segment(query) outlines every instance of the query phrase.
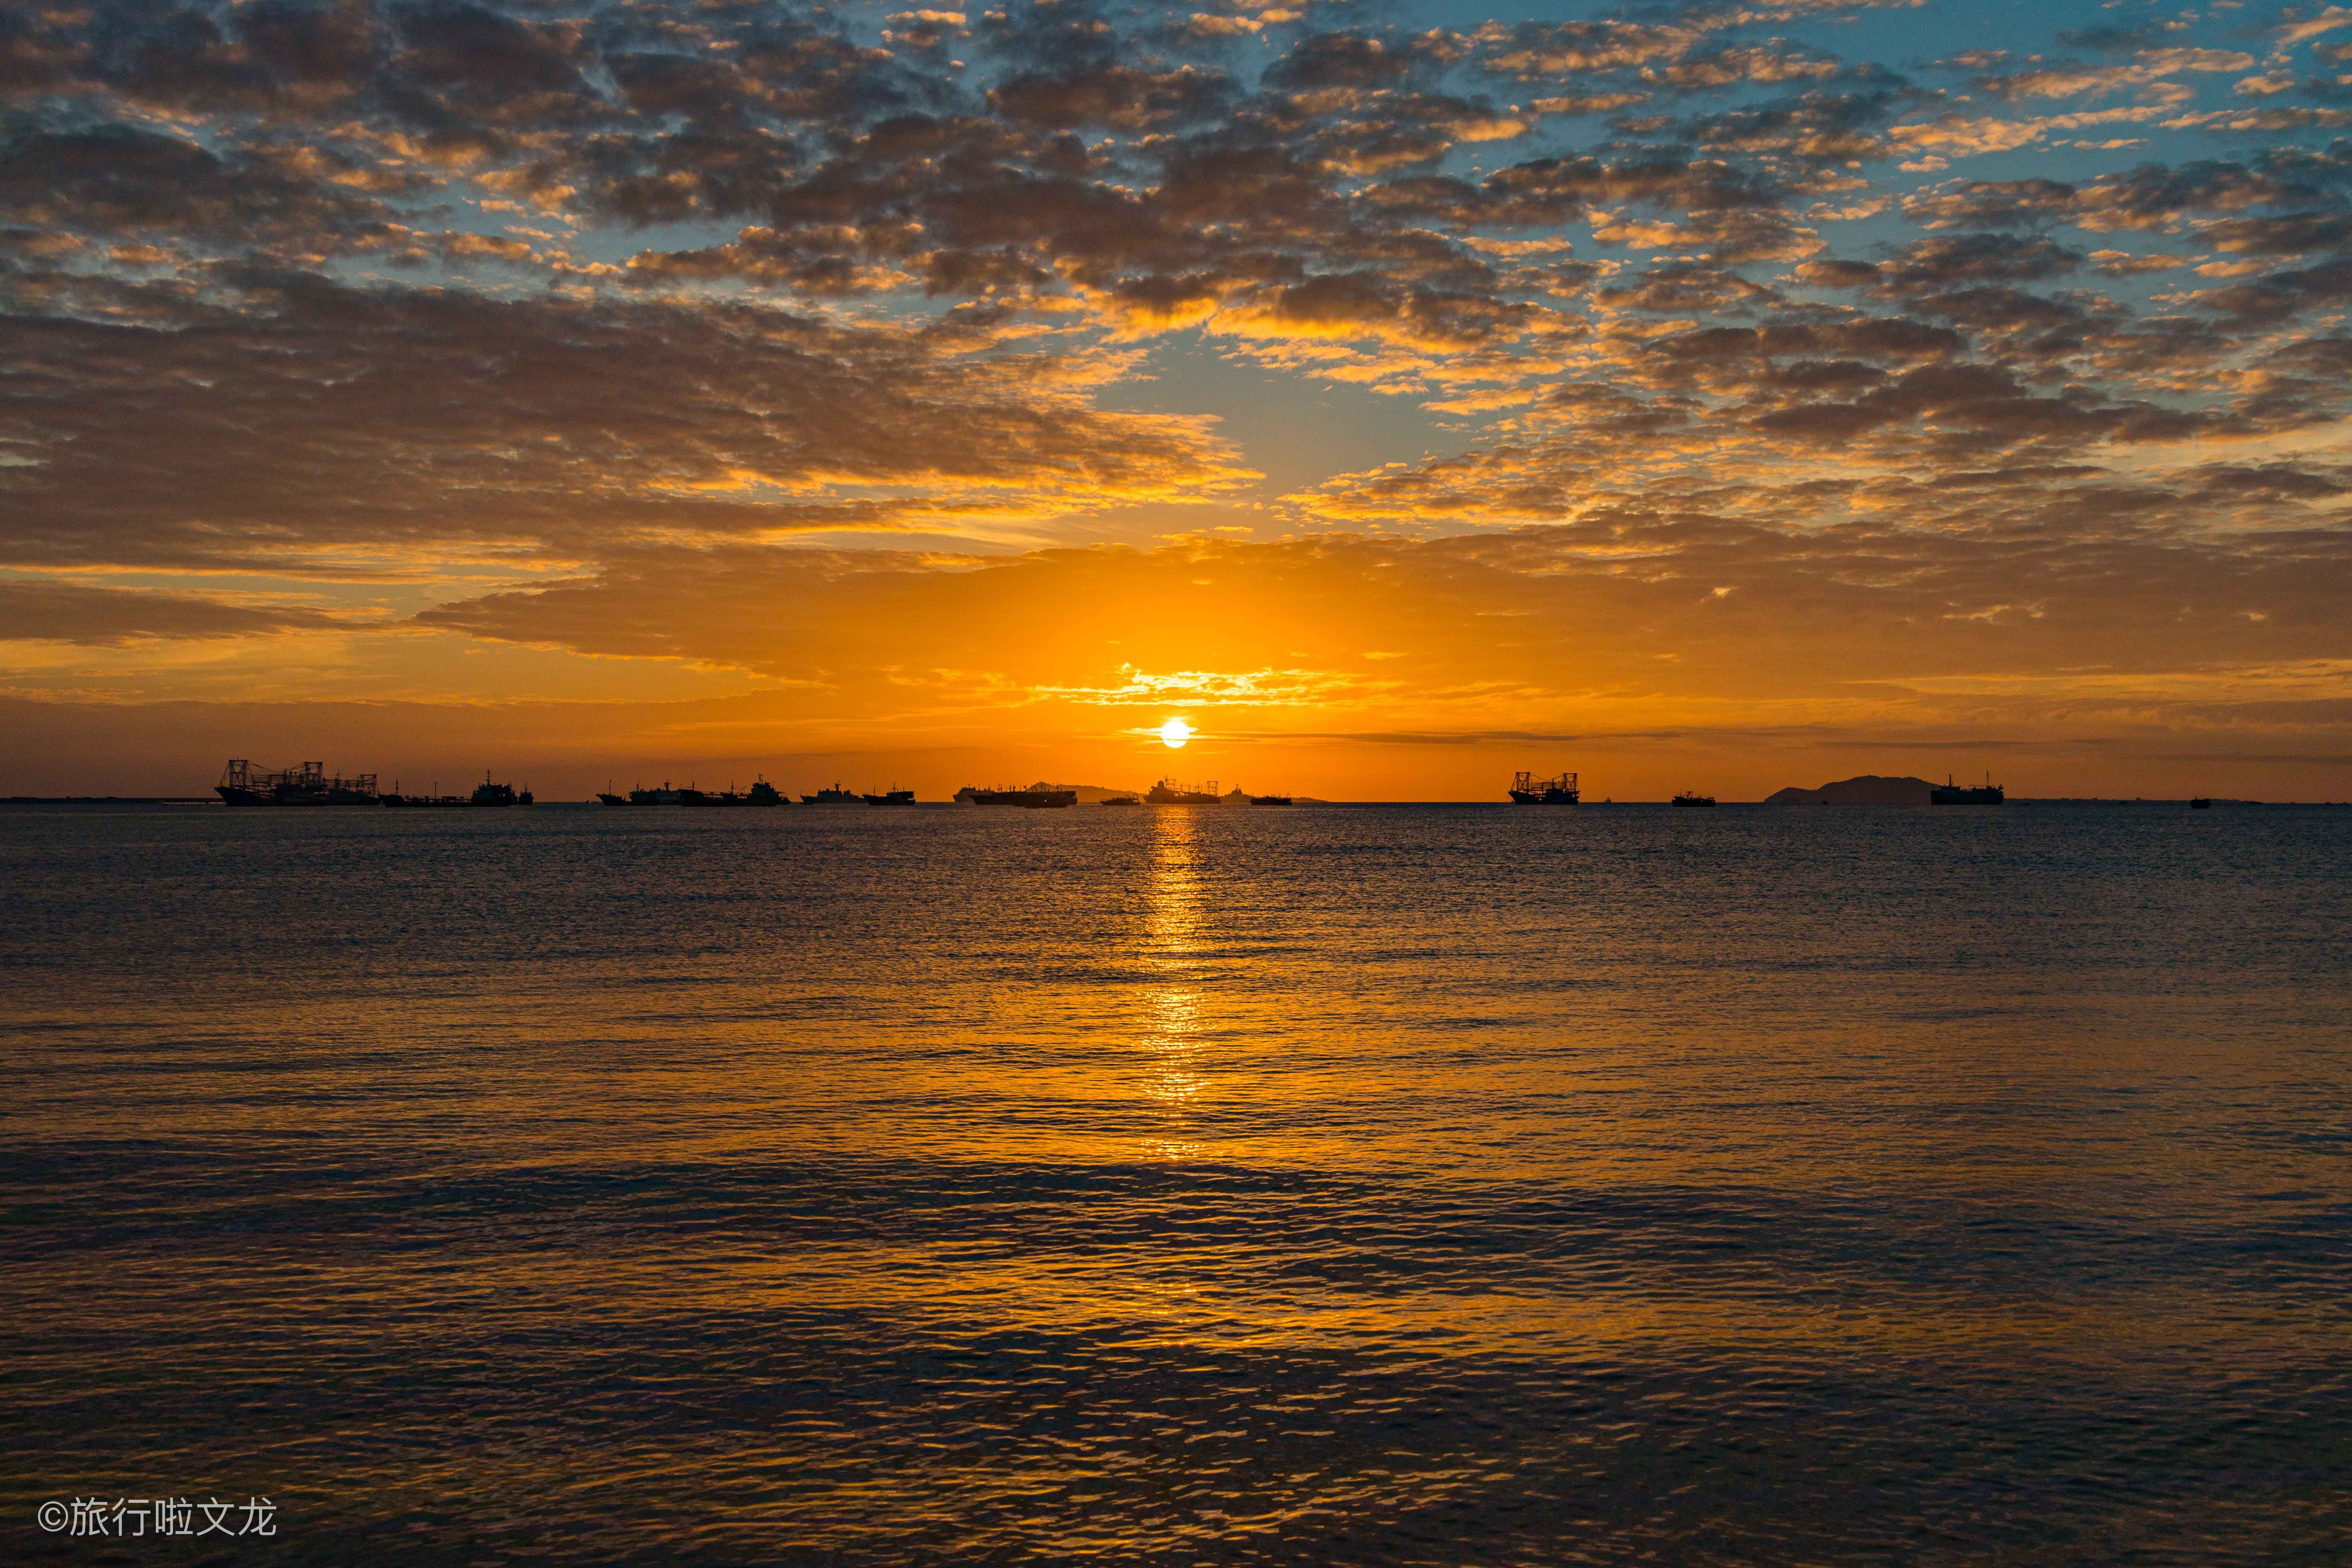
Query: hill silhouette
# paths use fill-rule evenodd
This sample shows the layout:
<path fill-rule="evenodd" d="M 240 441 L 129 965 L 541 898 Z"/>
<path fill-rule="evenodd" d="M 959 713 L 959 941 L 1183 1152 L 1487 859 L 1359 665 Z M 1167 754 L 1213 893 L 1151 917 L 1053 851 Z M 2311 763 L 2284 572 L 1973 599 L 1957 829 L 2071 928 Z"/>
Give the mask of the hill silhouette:
<path fill-rule="evenodd" d="M 1762 803 L 1769 805 L 1929 805 L 1933 787 L 1927 781 L 1909 776 L 1863 775 L 1829 783 L 1812 790 L 1790 785 L 1774 793 Z"/>

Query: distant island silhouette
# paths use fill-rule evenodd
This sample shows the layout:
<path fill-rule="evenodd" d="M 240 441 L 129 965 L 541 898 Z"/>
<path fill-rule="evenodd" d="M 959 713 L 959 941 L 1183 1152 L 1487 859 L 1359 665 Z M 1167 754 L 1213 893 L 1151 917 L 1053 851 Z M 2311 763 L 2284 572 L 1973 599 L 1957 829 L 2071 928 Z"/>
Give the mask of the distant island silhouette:
<path fill-rule="evenodd" d="M 1863 775 L 1830 783 L 1814 789 L 1791 786 L 1776 791 L 1762 803 L 1768 805 L 1929 805 L 1933 786 L 1927 781 L 1909 776 Z"/>
<path fill-rule="evenodd" d="M 1766 805 L 1929 805 L 1934 786 L 1927 781 L 1909 776 L 1864 775 L 1830 783 L 1813 789 L 1792 786 L 1777 791 L 1763 801 Z M 2185 804 L 2185 800 L 2158 797 L 2011 797 L 2011 805 L 2147 805 Z M 2260 801 L 2216 797 L 2211 800 L 2215 806 L 2252 806 L 2265 804 Z"/>

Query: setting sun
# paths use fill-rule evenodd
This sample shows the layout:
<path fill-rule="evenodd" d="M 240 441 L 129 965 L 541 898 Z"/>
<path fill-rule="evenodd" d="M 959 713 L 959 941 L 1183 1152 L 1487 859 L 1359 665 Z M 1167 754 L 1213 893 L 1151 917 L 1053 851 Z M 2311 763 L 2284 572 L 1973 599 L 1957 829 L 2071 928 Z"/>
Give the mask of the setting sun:
<path fill-rule="evenodd" d="M 1164 744 L 1171 748 L 1182 748 L 1193 733 L 1192 727 L 1183 719 L 1180 717 L 1168 720 L 1157 731 Z"/>

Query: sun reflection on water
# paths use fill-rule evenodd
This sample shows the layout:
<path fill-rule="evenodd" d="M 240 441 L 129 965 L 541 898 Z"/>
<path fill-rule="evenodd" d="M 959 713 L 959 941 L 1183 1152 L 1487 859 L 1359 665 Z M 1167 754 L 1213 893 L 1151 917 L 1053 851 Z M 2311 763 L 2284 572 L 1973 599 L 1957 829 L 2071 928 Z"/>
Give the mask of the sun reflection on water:
<path fill-rule="evenodd" d="M 1141 1141 L 1146 1156 L 1171 1162 L 1199 1157 L 1204 1146 L 1196 1136 L 1198 1100 L 1208 1090 L 1210 1081 L 1203 1070 L 1203 994 L 1197 983 L 1201 927 L 1200 826 L 1194 811 L 1160 809 L 1154 814 L 1152 855 L 1145 910 L 1144 969 L 1154 977 L 1147 984 L 1140 1048 L 1144 1058 L 1144 1094 L 1160 1107 L 1162 1131 Z"/>

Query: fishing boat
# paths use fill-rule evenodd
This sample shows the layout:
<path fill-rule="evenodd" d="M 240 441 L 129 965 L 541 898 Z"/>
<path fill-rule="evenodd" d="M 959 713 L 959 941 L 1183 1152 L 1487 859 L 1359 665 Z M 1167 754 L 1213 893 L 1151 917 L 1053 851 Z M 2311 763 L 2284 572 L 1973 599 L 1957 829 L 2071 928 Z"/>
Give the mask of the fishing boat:
<path fill-rule="evenodd" d="M 1676 795 L 1670 802 L 1674 807 L 1713 807 L 1717 804 L 1713 795 L 1702 795 L 1693 792 L 1686 792 Z"/>
<path fill-rule="evenodd" d="M 895 787 L 879 794 L 865 794 L 861 797 L 863 804 L 871 806 L 910 806 L 916 804 L 915 794 L 911 789 L 902 790 Z"/>
<path fill-rule="evenodd" d="M 848 791 L 837 781 L 835 785 L 821 789 L 814 795 L 804 795 L 802 798 L 803 805 L 822 806 L 845 806 L 861 804 L 860 796 L 855 792 Z"/>
<path fill-rule="evenodd" d="M 297 807 L 345 805 L 378 805 L 381 802 L 375 774 L 327 777 L 321 762 L 304 762 L 295 768 L 276 772 L 254 770 L 247 759 L 229 759 L 215 790 L 226 806 L 238 807 Z"/>
<path fill-rule="evenodd" d="M 1105 798 L 1097 804 L 1108 807 L 1139 807 L 1141 802 L 1133 795 L 1122 795 Z"/>
<path fill-rule="evenodd" d="M 1516 773 L 1509 795 L 1515 805 L 1577 805 L 1580 799 L 1578 774 L 1573 772 L 1566 772 L 1549 779 L 1538 780 L 1526 769 Z"/>

